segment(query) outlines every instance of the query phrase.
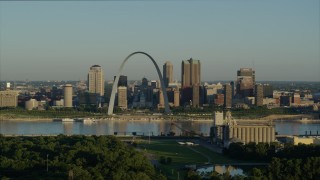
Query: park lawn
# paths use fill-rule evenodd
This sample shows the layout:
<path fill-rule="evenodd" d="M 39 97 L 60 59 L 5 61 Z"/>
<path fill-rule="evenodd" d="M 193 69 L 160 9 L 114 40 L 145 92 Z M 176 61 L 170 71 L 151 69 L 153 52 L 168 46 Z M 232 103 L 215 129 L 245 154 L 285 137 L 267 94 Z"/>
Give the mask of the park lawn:
<path fill-rule="evenodd" d="M 146 149 L 147 152 L 156 155 L 156 156 L 159 161 L 160 156 L 169 157 L 171 157 L 173 161 L 176 165 L 195 164 L 203 163 L 207 162 L 207 158 L 204 157 L 200 154 L 196 153 L 184 145 L 180 145 L 174 140 L 154 140 L 149 144 L 143 144 L 143 145 Z"/>
<path fill-rule="evenodd" d="M 218 164 L 233 163 L 240 162 L 239 160 L 235 160 L 223 155 L 224 154 L 221 154 L 214 152 L 211 150 L 205 147 L 201 146 L 194 146 L 190 147 L 202 153 L 203 154 L 205 154 L 211 158 L 211 163 L 214 164 Z"/>

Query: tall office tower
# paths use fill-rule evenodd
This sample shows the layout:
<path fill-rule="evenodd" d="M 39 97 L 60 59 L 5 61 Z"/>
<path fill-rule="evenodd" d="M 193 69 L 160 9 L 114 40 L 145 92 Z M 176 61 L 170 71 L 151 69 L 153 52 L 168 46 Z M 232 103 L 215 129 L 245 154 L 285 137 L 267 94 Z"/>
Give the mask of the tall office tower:
<path fill-rule="evenodd" d="M 163 77 L 165 85 L 165 87 L 168 87 L 170 82 L 171 84 L 173 81 L 173 66 L 171 62 L 168 61 L 167 60 L 163 66 Z"/>
<path fill-rule="evenodd" d="M 255 87 L 255 105 L 258 106 L 263 106 L 263 85 L 261 84 L 256 84 Z"/>
<path fill-rule="evenodd" d="M 174 107 L 179 107 L 180 105 L 180 95 L 179 88 L 178 87 L 174 89 Z"/>
<path fill-rule="evenodd" d="M 224 107 L 227 108 L 231 108 L 232 106 L 232 86 L 229 84 L 225 84 L 224 87 Z"/>
<path fill-rule="evenodd" d="M 234 81 L 232 81 L 230 82 L 232 93 L 232 103 L 233 105 L 233 101 L 235 94 L 235 85 Z"/>
<path fill-rule="evenodd" d="M 200 94 L 200 88 L 199 84 L 194 84 L 192 87 L 192 106 L 195 107 L 199 107 L 200 105 L 200 96 L 199 98 Z"/>
<path fill-rule="evenodd" d="M 65 84 L 64 87 L 64 107 L 73 107 L 72 100 L 73 92 L 72 85 L 70 84 Z"/>
<path fill-rule="evenodd" d="M 191 59 L 182 61 L 181 79 L 182 83 L 181 85 L 182 87 L 182 103 L 185 104 L 189 103 L 191 100 L 194 107 L 201 105 L 200 104 L 199 94 L 200 90 L 199 90 L 201 82 L 201 65 L 199 60 L 195 60 Z"/>
<path fill-rule="evenodd" d="M 119 86 L 118 89 L 118 107 L 120 107 L 122 109 L 127 109 L 127 87 L 125 86 Z"/>
<path fill-rule="evenodd" d="M 164 108 L 165 106 L 164 105 L 164 101 L 162 89 L 159 89 L 159 101 L 158 108 Z"/>
<path fill-rule="evenodd" d="M 255 71 L 251 68 L 239 68 L 241 69 L 237 71 L 237 95 L 243 98 L 254 95 L 255 77 Z"/>
<path fill-rule="evenodd" d="M 263 96 L 269 98 L 273 98 L 273 86 L 269 84 L 264 84 L 263 87 Z"/>
<path fill-rule="evenodd" d="M 286 106 L 291 106 L 291 100 L 292 102 L 291 97 L 292 96 L 286 95 L 281 95 L 280 98 L 280 105 L 281 107 Z"/>
<path fill-rule="evenodd" d="M 141 86 L 143 88 L 144 88 L 148 87 L 148 79 L 144 77 L 143 79 L 142 77 Z"/>
<path fill-rule="evenodd" d="M 127 81 L 127 76 L 121 75 L 120 75 L 118 83 L 118 88 L 119 86 L 123 86 L 127 87 L 128 86 Z M 114 81 L 116 77 L 117 76 L 114 76 Z"/>
<path fill-rule="evenodd" d="M 191 58 L 192 59 L 182 61 L 182 69 L 181 74 L 182 88 L 191 87 L 195 84 L 201 85 L 201 65 L 199 60 L 194 60 Z"/>
<path fill-rule="evenodd" d="M 91 65 L 88 75 L 88 83 L 89 93 L 93 93 L 98 94 L 101 96 L 105 95 L 104 94 L 104 74 L 102 69 L 101 66 L 97 65 L 93 65 L 92 67 Z"/>

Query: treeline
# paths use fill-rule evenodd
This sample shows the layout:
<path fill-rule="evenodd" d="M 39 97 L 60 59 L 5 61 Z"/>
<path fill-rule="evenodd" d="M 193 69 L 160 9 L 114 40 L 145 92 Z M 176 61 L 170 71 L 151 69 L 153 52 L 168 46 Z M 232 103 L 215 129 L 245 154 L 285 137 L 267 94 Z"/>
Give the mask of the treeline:
<path fill-rule="evenodd" d="M 254 176 L 252 177 L 260 177 L 266 179 L 274 179 L 285 180 L 289 179 L 296 180 L 320 179 L 320 157 L 310 157 L 303 159 L 299 159 L 273 158 L 271 162 L 268 166 L 267 171 L 260 170 L 256 169 L 256 172 L 260 172 L 252 175 Z"/>
<path fill-rule="evenodd" d="M 253 168 L 250 174 L 247 178 L 250 179 L 278 179 L 282 180 L 291 179 L 320 179 L 320 146 L 312 144 L 310 145 L 301 144 L 297 145 L 285 144 L 284 147 L 280 147 L 279 144 L 275 143 L 267 144 L 269 143 L 257 143 L 259 144 L 251 143 L 246 144 L 238 143 L 231 143 L 228 149 L 224 149 L 224 154 L 235 159 L 244 160 L 264 161 L 269 163 L 267 167 L 263 169 Z"/>
<path fill-rule="evenodd" d="M 68 117 L 73 118 L 87 116 L 91 116 L 89 117 L 96 116 L 101 116 L 102 114 L 93 113 L 89 112 L 82 111 L 78 111 L 74 109 L 66 108 L 57 109 L 41 110 L 27 110 L 19 108 L 15 109 L 0 109 L 0 114 L 4 116 L 13 118 L 26 117 L 30 117 L 49 118 L 59 118 Z"/>
<path fill-rule="evenodd" d="M 234 159 L 245 160 L 251 160 L 269 162 L 274 157 L 280 158 L 295 159 L 304 159 L 310 157 L 320 157 L 320 146 L 312 144 L 310 145 L 301 144 L 297 145 L 285 144 L 283 148 L 277 143 L 270 143 L 272 144 L 264 143 L 259 143 L 257 144 L 253 142 L 248 144 L 236 143 L 231 143 L 228 149 L 223 150 L 224 154 Z"/>
<path fill-rule="evenodd" d="M 252 107 L 249 109 L 234 109 L 231 111 L 234 118 L 249 118 L 253 117 L 256 118 L 260 118 L 275 114 L 281 115 L 284 114 L 286 115 L 291 114 L 298 114 L 300 113 L 296 110 L 298 109 L 293 107 L 287 108 L 282 108 L 284 107 L 268 109 L 266 106 L 261 106 L 263 107 Z"/>
<path fill-rule="evenodd" d="M 10 178 L 15 179 L 66 179 L 70 178 L 75 179 L 159 179 L 166 179 L 161 174 L 157 174 L 150 162 L 142 153 L 138 152 L 131 147 L 123 143 L 114 137 L 108 136 L 67 136 L 61 135 L 54 137 L 5 137 L 0 135 L 0 179 Z"/>
<path fill-rule="evenodd" d="M 184 179 L 191 180 L 199 180 L 203 179 L 216 180 L 274 180 L 272 179 L 279 180 L 318 180 L 320 177 L 320 157 L 310 157 L 305 159 L 297 159 L 273 158 L 268 166 L 264 169 L 253 168 L 250 173 L 246 176 L 240 175 L 231 176 L 229 172 L 223 174 L 219 174 L 215 171 L 210 173 L 203 176 L 200 175 L 194 171 L 188 171 L 186 174 Z"/>

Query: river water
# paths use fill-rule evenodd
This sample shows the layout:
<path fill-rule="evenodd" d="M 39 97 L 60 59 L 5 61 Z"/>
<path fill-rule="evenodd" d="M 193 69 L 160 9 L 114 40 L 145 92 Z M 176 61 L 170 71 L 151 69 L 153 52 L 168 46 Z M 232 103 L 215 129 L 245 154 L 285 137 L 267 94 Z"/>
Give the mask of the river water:
<path fill-rule="evenodd" d="M 210 128 L 213 124 L 213 121 L 202 121 L 198 122 L 194 121 L 181 121 L 174 123 L 177 125 L 172 125 L 170 121 L 136 121 L 114 120 L 103 120 L 91 123 L 75 122 L 63 122 L 45 121 L 41 120 L 37 121 L 26 121 L 4 120 L 0 122 L 0 134 L 11 135 L 50 135 L 63 134 L 70 135 L 74 134 L 91 135 L 112 135 L 116 133 L 119 135 L 132 135 L 132 133 L 136 133 L 138 135 L 152 135 L 157 136 L 162 134 L 160 133 L 166 134 L 171 131 L 175 132 L 176 135 L 180 135 L 187 131 L 193 131 L 200 134 L 201 133 L 206 136 L 209 136 Z M 309 123 L 293 121 L 274 121 L 277 134 L 290 135 L 300 135 L 311 132 L 313 134 L 320 133 L 320 122 L 307 122 Z"/>

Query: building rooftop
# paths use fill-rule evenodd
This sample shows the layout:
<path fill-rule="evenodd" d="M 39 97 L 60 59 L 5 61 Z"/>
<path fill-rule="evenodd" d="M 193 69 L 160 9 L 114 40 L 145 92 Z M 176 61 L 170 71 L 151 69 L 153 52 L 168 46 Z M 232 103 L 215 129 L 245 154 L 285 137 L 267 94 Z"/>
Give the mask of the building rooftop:
<path fill-rule="evenodd" d="M 90 66 L 93 67 L 102 67 L 99 65 L 92 65 L 94 66 Z"/>

